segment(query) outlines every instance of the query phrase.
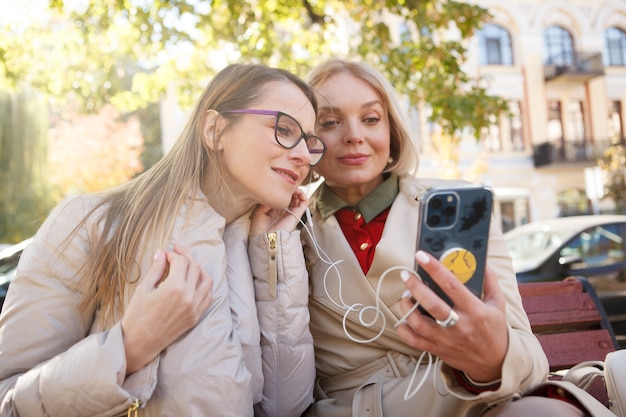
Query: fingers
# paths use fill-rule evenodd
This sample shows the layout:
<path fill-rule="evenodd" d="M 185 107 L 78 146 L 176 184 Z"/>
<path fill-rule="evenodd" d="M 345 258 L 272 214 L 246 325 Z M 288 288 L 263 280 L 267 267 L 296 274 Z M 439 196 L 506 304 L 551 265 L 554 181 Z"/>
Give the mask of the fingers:
<path fill-rule="evenodd" d="M 443 300 L 427 285 L 415 274 L 401 274 L 402 279 L 405 281 L 405 285 L 412 295 L 413 300 L 425 310 L 434 318 L 443 320 L 449 312 L 450 306 Z M 406 311 L 403 311 L 406 315 L 414 304 L 406 304 L 404 299 L 402 306 L 406 307 Z"/>
<path fill-rule="evenodd" d="M 157 286 L 162 280 L 167 270 L 168 264 L 165 252 L 159 248 L 155 253 L 151 267 L 148 271 L 146 276 L 139 285 L 146 288 L 153 288 Z"/>
<path fill-rule="evenodd" d="M 308 206 L 308 199 L 305 193 L 300 189 L 296 189 L 292 195 L 292 198 L 288 207 L 288 208 L 293 214 L 299 218 L 303 215 L 305 211 Z"/>
<path fill-rule="evenodd" d="M 208 274 L 193 258 L 191 254 L 187 249 L 177 245 L 174 245 L 173 251 L 164 251 L 163 262 L 169 266 L 169 270 L 166 277 L 161 280 L 162 286 L 173 287 L 178 287 L 184 294 L 184 298 L 192 300 L 197 291 L 200 296 L 204 297 L 212 288 L 213 281 Z"/>
<path fill-rule="evenodd" d="M 292 195 L 292 198 L 290 203 L 290 207 L 306 207 L 308 204 L 308 199 L 304 191 L 298 188 L 299 189 L 296 189 Z"/>
<path fill-rule="evenodd" d="M 454 305 L 453 309 L 434 291 L 418 278 L 415 273 L 404 273 L 405 285 L 411 293 L 400 301 L 400 307 L 405 317 L 403 322 L 397 326 L 397 332 L 400 338 L 411 347 L 434 354 L 450 366 L 466 373 L 477 381 L 493 381 L 501 376 L 502 363 L 508 346 L 505 299 L 494 271 L 487 267 L 485 271 L 482 300 L 456 278 L 454 274 L 432 256 L 418 251 L 416 258 L 421 270 L 428 274 L 450 299 Z M 414 306 L 414 300 L 433 317 L 412 310 Z"/>
<path fill-rule="evenodd" d="M 288 207 L 284 209 L 273 209 L 263 206 L 258 206 L 251 215 L 250 236 L 254 237 L 262 233 L 270 231 L 282 230 L 290 232 L 296 228 L 308 205 L 308 200 L 304 191 L 297 189 L 293 193 Z"/>
<path fill-rule="evenodd" d="M 416 259 L 421 268 L 425 271 L 456 309 L 469 310 L 475 309 L 482 304 L 481 297 L 476 296 L 468 287 L 457 278 L 455 274 L 430 254 L 419 250 L 416 254 Z M 436 317 L 440 320 L 444 320 L 449 313 L 449 309 L 445 309 L 445 313 L 442 318 Z M 492 278 L 497 281 L 497 277 Z"/>
<path fill-rule="evenodd" d="M 251 220 L 257 218 L 261 218 L 266 215 L 272 210 L 270 207 L 259 204 L 257 204 L 257 205 L 252 212 L 250 216 Z"/>
<path fill-rule="evenodd" d="M 185 257 L 188 263 L 186 277 L 186 288 L 187 296 L 192 297 L 197 296 L 198 300 L 197 301 L 198 311 L 204 312 L 212 302 L 212 291 L 213 281 L 207 272 L 195 262 L 188 250 L 175 244 L 174 251 Z"/>

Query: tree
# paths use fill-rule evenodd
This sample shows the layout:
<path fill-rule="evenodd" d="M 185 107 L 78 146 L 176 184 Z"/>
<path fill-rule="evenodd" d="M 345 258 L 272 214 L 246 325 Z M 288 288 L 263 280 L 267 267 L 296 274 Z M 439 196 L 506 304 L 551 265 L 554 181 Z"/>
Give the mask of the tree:
<path fill-rule="evenodd" d="M 140 157 L 143 147 L 143 139 L 137 116 L 122 117 L 112 105 L 105 105 L 99 113 L 85 114 L 70 114 L 63 117 L 55 116 L 48 137 L 50 150 L 48 159 L 50 175 L 48 179 L 55 193 L 55 200 L 71 194 L 95 192 L 114 187 L 125 182 L 144 169 Z"/>
<path fill-rule="evenodd" d="M 264 63 L 285 68 L 304 76 L 313 65 L 331 56 L 357 57 L 381 69 L 415 108 L 419 108 L 442 129 L 437 136 L 444 139 L 438 146 L 454 154 L 461 132 L 472 131 L 476 138 L 506 107 L 504 100 L 488 95 L 479 80 L 471 79 L 463 72 L 466 41 L 489 16 L 484 8 L 453 0 L 357 0 L 350 2 L 335 0 L 153 0 L 88 0 L 66 3 L 62 0 L 49 0 L 47 11 L 31 11 L 29 20 L 0 20 L 0 91 L 14 93 L 29 87 L 46 95 L 53 115 L 62 113 L 64 108 L 78 104 L 85 113 L 97 113 L 111 103 L 125 115 L 134 112 L 144 120 L 153 118 L 156 104 L 168 89 L 174 88 L 184 108 L 194 102 L 209 78 L 228 63 L 241 60 Z M 145 137 L 147 151 L 141 157 L 147 167 L 161 155 L 153 145 L 158 142 L 158 123 L 142 124 L 144 135 L 151 130 L 152 137 Z M 3 144 L 22 139 L 17 136 L 5 139 Z M 17 2 L 12 8 L 29 3 Z"/>
<path fill-rule="evenodd" d="M 125 112 L 154 103 L 173 81 L 184 104 L 192 104 L 209 76 L 227 63 L 241 59 L 283 67 L 303 75 L 317 62 L 333 55 L 357 56 L 382 69 L 412 104 L 427 103 L 431 120 L 439 124 L 445 134 L 455 137 L 465 128 L 470 128 L 478 139 L 482 129 L 491 124 L 490 118 L 507 107 L 503 100 L 486 94 L 479 81 L 468 78 L 462 69 L 466 51 L 463 43 L 488 16 L 486 9 L 454 0 L 353 1 L 325 0 L 229 0 L 198 1 L 180 0 L 141 2 L 129 0 L 88 0 L 73 8 L 59 0 L 50 0 L 49 17 L 44 26 L 9 27 L 9 36 L 0 38 L 0 64 L 4 64 L 4 84 L 12 87 L 26 81 L 62 102 L 72 97 L 83 102 L 85 109 L 95 109 L 110 102 Z"/>
<path fill-rule="evenodd" d="M 40 225 L 43 217 L 53 205 L 49 187 L 46 181 L 47 171 L 47 163 L 46 159 L 47 147 L 46 137 L 48 125 L 47 105 L 44 98 L 35 91 L 24 89 L 14 94 L 0 93 L 0 242 L 9 242 L 16 243 L 32 235 Z"/>
<path fill-rule="evenodd" d="M 615 203 L 615 213 L 626 214 L 626 144 L 622 141 L 621 143 L 617 138 L 613 138 L 612 145 L 605 150 L 602 158 L 598 160 L 598 165 L 603 171 L 605 180 L 604 183 L 604 194 L 605 198 L 609 198 Z"/>

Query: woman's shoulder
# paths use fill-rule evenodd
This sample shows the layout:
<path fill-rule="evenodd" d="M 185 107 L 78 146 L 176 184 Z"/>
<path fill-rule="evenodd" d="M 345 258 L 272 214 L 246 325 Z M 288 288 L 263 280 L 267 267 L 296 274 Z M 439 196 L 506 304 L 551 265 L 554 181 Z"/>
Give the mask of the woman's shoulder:
<path fill-rule="evenodd" d="M 47 237 L 56 236 L 55 240 L 67 237 L 76 230 L 78 226 L 86 224 L 85 220 L 89 214 L 93 212 L 101 198 L 95 195 L 76 195 L 66 197 L 52 210 L 38 231 L 37 235 L 41 237 L 42 235 Z"/>

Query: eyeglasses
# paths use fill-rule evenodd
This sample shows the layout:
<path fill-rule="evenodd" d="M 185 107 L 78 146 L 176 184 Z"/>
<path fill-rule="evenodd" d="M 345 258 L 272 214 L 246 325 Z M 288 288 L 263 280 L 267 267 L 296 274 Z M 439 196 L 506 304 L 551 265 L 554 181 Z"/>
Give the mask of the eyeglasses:
<path fill-rule="evenodd" d="M 222 112 L 225 113 L 236 113 L 275 116 L 275 120 L 274 133 L 276 142 L 284 148 L 291 149 L 295 147 L 304 139 L 308 150 L 311 156 L 310 166 L 315 166 L 322 158 L 326 150 L 324 142 L 318 137 L 314 135 L 307 135 L 303 130 L 299 123 L 291 116 L 280 111 L 253 109 L 236 109 Z"/>

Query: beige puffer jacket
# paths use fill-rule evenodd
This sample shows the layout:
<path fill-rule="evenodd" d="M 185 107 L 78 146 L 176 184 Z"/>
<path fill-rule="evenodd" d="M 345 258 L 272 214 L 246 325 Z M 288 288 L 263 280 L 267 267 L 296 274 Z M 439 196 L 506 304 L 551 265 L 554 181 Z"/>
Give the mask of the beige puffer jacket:
<path fill-rule="evenodd" d="M 247 253 L 247 237 L 249 222 L 247 215 L 226 227 L 223 220 L 201 196 L 193 205 L 186 205 L 177 216 L 171 242 L 187 247 L 214 280 L 212 304 L 197 326 L 167 348 L 152 363 L 125 378 L 125 358 L 120 322 L 105 330 L 96 329 L 93 317 L 83 317 L 77 313 L 77 306 L 84 295 L 76 290 L 77 272 L 88 252 L 90 236 L 97 231 L 95 225 L 88 222 L 62 252 L 58 251 L 67 235 L 95 202 L 93 195 L 69 199 L 54 210 L 23 254 L 0 317 L 0 416 L 123 416 L 133 404 L 139 404 L 139 416 L 249 416 L 256 415 L 299 416 L 310 403 L 314 370 L 312 347 L 306 308 L 308 287 L 298 232 L 277 234 L 276 252 L 289 264 L 277 269 L 278 274 L 277 297 L 268 297 L 268 238 L 262 235 L 249 243 L 258 260 L 251 262 L 259 279 L 253 280 Z M 150 267 L 152 256 L 148 253 L 141 263 L 143 273 Z M 296 252 L 283 254 L 283 240 L 292 244 L 288 249 Z M 127 303 L 133 291 L 131 287 L 123 302 Z M 255 302 L 255 285 L 260 301 Z"/>

